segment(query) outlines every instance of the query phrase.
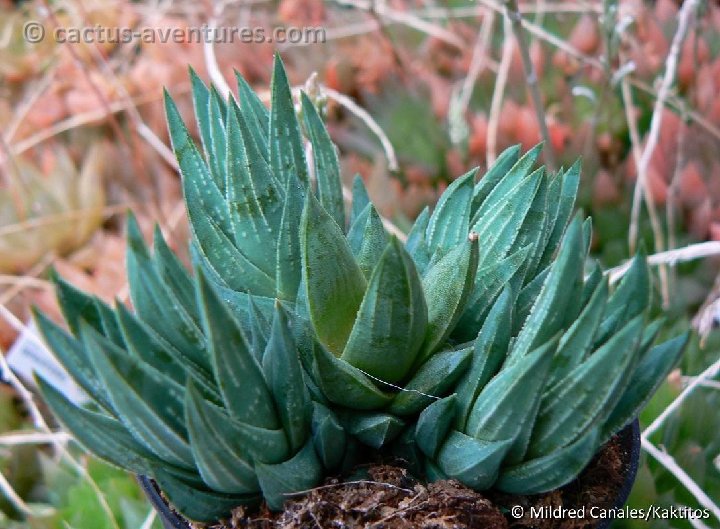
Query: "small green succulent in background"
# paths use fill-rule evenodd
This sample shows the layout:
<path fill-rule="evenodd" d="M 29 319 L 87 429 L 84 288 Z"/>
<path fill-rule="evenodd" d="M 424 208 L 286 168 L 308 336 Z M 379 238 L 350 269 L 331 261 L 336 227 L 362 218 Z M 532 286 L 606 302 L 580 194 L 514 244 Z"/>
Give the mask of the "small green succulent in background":
<path fill-rule="evenodd" d="M 157 229 L 151 254 L 131 216 L 128 229 L 128 277 L 134 314 L 119 302 L 114 309 L 57 279 L 60 304 L 72 335 L 37 313 L 38 324 L 48 344 L 94 403 L 79 409 L 41 380 L 40 385 L 52 410 L 83 445 L 106 461 L 155 479 L 176 509 L 192 519 L 208 521 L 228 514 L 232 507 L 265 499 L 272 509 L 280 508 L 287 493 L 311 488 L 330 472 L 351 463 L 355 442 L 420 461 L 429 478 L 453 477 L 478 490 L 492 486 L 526 494 L 551 489 L 572 480 L 604 441 L 631 420 L 683 351 L 685 336 L 652 348 L 660 323 L 644 324 L 651 291 L 645 260 L 640 256 L 612 295 L 597 263 L 584 275 L 591 232 L 589 221 L 571 220 L 579 178 L 579 164 L 557 174 L 534 168 L 540 146 L 521 157 L 518 147 L 506 150 L 477 184 L 475 170 L 459 178 L 447 189 L 433 211 L 424 210 L 403 243 L 388 234 L 359 177 L 353 184 L 352 203 L 347 223 L 337 152 L 314 105 L 301 93 L 302 123 L 298 120 L 284 67 L 276 60 L 269 111 L 239 75 L 239 99 L 223 97 L 191 73 L 196 116 L 203 152 L 196 146 L 170 97 L 165 97 L 170 136 L 180 167 L 191 233 L 192 274 L 184 269 Z"/>
<path fill-rule="evenodd" d="M 102 222 L 102 209 L 106 203 L 102 176 L 104 171 L 103 146 L 98 142 L 91 146 L 78 169 L 66 151 L 58 147 L 54 152 L 56 162 L 52 171 L 46 176 L 35 166 L 17 157 L 8 166 L 13 177 L 0 191 L 0 273 L 15 273 L 29 268 L 48 253 L 64 254 L 84 244 Z"/>

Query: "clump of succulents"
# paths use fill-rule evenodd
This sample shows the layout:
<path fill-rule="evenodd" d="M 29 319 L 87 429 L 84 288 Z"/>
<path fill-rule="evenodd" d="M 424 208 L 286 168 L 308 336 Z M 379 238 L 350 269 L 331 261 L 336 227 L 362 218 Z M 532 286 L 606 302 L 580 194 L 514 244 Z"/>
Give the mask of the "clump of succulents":
<path fill-rule="evenodd" d="M 678 359 L 687 336 L 652 347 L 661 324 L 646 322 L 652 287 L 644 258 L 640 255 L 612 294 L 599 266 L 587 259 L 591 224 L 571 217 L 579 179 L 579 164 L 557 174 L 534 168 L 540 146 L 520 157 L 519 148 L 508 149 L 478 182 L 475 170 L 454 181 L 432 212 L 423 210 L 404 243 L 388 234 L 359 177 L 353 183 L 351 211 L 347 220 L 337 154 L 315 105 L 302 93 L 297 112 L 281 61 L 276 60 L 269 111 L 239 75 L 239 99 L 223 97 L 192 73 L 193 93 L 202 151 L 195 145 L 170 97 L 165 97 L 170 134 L 179 164 L 191 230 L 192 274 L 184 268 L 156 229 L 153 252 L 149 251 L 132 216 L 128 226 L 128 274 L 134 314 L 119 302 L 114 309 L 57 279 L 59 297 L 71 334 L 38 313 L 38 324 L 52 350 L 93 401 L 89 407 L 76 407 L 42 380 L 40 385 L 53 412 L 84 446 L 106 461 L 155 479 L 175 508 L 193 520 L 209 521 L 228 514 L 234 506 L 263 500 L 278 510 L 289 493 L 305 490 L 353 461 L 355 443 L 400 455 L 433 479 L 453 477 L 478 490 L 494 487 L 514 493 L 542 492 L 563 485 L 575 477 L 607 439 L 633 419 Z"/>

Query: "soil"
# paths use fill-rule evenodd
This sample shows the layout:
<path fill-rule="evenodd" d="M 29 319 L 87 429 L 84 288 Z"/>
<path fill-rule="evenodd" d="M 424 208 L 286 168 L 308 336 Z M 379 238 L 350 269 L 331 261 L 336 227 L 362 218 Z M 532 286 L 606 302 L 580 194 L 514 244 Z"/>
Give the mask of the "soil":
<path fill-rule="evenodd" d="M 515 496 L 492 491 L 476 492 L 453 480 L 425 484 L 409 475 L 406 469 L 396 465 L 379 464 L 366 469 L 367 479 L 342 482 L 336 478 L 287 503 L 284 512 L 274 513 L 264 508 L 250 512 L 241 507 L 235 510 L 232 519 L 206 529 L 523 529 L 527 528 L 548 529 L 591 529 L 599 520 L 589 518 L 589 506 L 612 507 L 624 480 L 625 463 L 629 459 L 618 439 L 614 437 L 599 453 L 577 479 L 560 489 L 548 493 L 530 496 Z M 529 517 L 530 507 L 549 507 L 580 508 L 587 505 L 588 518 L 583 519 L 538 519 Z M 527 514 L 523 518 L 515 519 L 510 515 L 510 507 L 521 505 Z"/>

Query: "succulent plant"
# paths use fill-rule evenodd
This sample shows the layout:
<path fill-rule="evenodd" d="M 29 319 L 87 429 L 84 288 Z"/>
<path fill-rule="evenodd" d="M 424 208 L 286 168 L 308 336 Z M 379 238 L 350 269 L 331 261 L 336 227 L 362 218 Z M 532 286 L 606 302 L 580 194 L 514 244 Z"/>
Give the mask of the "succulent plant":
<path fill-rule="evenodd" d="M 337 154 L 316 108 L 304 93 L 297 113 L 282 62 L 276 60 L 269 111 L 239 75 L 239 99 L 222 97 L 191 72 L 196 117 L 203 152 L 196 146 L 171 98 L 165 97 L 170 135 L 179 164 L 192 236 L 190 247 L 194 273 L 187 272 L 156 229 L 153 252 L 149 251 L 132 216 L 128 225 L 128 275 L 134 314 L 120 302 L 114 309 L 56 278 L 60 303 L 72 335 L 38 313 L 38 324 L 49 346 L 92 400 L 90 408 L 77 408 L 41 380 L 40 386 L 52 410 L 79 441 L 98 456 L 134 472 L 154 477 L 175 508 L 190 518 L 208 521 L 228 513 L 233 506 L 265 499 L 272 509 L 281 507 L 285 494 L 310 488 L 326 474 L 351 461 L 355 441 L 418 462 L 430 478 L 452 476 L 479 490 L 494 485 L 504 490 L 529 493 L 555 488 L 575 476 L 605 440 L 631 420 L 673 365 L 684 345 L 685 336 L 652 348 L 660 323 L 645 324 L 651 289 L 644 258 L 640 255 L 612 295 L 597 263 L 584 275 L 591 232 L 589 221 L 570 220 L 579 181 L 579 163 L 555 175 L 534 167 L 541 146 L 520 157 L 519 147 L 506 150 L 479 181 L 473 170 L 451 184 L 431 214 L 427 208 L 417 219 L 404 244 L 388 234 L 360 179 L 355 178 L 347 223 Z"/>

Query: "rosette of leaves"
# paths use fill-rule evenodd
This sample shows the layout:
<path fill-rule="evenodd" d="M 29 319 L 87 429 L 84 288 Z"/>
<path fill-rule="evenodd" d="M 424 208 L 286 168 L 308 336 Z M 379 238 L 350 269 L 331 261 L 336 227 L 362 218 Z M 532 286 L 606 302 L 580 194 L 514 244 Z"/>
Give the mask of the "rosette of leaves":
<path fill-rule="evenodd" d="M 127 262 L 131 297 L 135 314 L 118 302 L 115 309 L 56 278 L 58 297 L 70 334 L 37 311 L 35 318 L 45 340 L 69 373 L 91 398 L 89 406 L 78 407 L 40 378 L 38 384 L 53 413 L 83 446 L 102 459 L 127 470 L 154 478 L 174 508 L 192 520 L 212 521 L 229 514 L 233 507 L 265 500 L 272 509 L 281 508 L 287 494 L 315 486 L 330 468 L 338 467 L 345 453 L 345 434 L 331 411 L 312 401 L 306 388 L 288 314 L 278 302 L 262 335 L 243 327 L 201 271 L 191 278 L 167 246 L 158 229 L 155 239 L 155 251 L 151 254 L 131 216 Z"/>
<path fill-rule="evenodd" d="M 16 157 L 8 166 L 10 178 L 6 186 L 0 188 L 0 273 L 16 273 L 29 268 L 49 252 L 65 254 L 83 245 L 90 237 L 102 222 L 102 210 L 105 204 L 102 174 L 105 170 L 103 151 L 106 147 L 97 142 L 90 147 L 78 169 L 65 149 L 57 147 L 54 152 L 56 164 L 50 174 L 43 174 L 35 165 Z"/>
<path fill-rule="evenodd" d="M 556 489 L 575 478 L 608 439 L 635 418 L 677 362 L 688 339 L 687 333 L 653 347 L 663 321 L 647 323 L 651 292 L 650 277 L 644 256 L 637 255 L 626 275 L 610 295 L 607 281 L 595 262 L 588 277 L 583 274 L 587 248 L 579 218 L 572 220 L 528 316 L 518 324 L 519 295 L 507 286 L 491 308 L 474 344 L 471 365 L 452 395 L 430 405 L 420 415 L 414 434 L 427 474 L 433 478 L 452 477 L 478 490 L 493 487 L 512 494 L 534 494 Z"/>

